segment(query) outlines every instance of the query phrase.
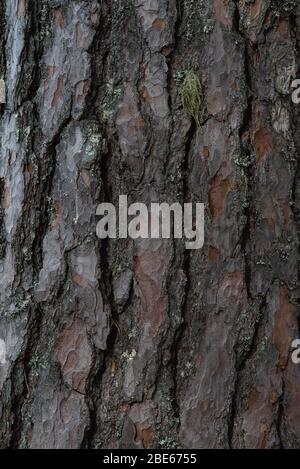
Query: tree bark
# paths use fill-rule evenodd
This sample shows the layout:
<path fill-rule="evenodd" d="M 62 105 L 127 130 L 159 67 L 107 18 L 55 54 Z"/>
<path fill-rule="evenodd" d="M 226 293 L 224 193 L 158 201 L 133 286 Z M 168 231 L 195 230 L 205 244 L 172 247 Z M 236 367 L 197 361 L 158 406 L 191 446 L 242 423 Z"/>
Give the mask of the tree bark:
<path fill-rule="evenodd" d="M 297 448 L 300 444 L 300 369 L 290 359 L 291 343 L 299 334 L 299 194 L 300 108 L 291 101 L 291 81 L 299 75 L 300 4 L 291 0 L 94 0 L 0 0 L 0 76 L 6 83 L 6 102 L 0 106 L 1 129 L 0 180 L 0 337 L 6 350 L 0 368 L 0 448 Z M 187 251 L 183 240 L 99 240 L 96 235 L 96 206 L 101 202 L 118 203 L 119 194 L 128 195 L 129 202 L 205 202 L 205 244 L 202 250 Z M 198 77 L 201 87 L 199 123 L 182 103 L 182 87 L 189 71 Z"/>

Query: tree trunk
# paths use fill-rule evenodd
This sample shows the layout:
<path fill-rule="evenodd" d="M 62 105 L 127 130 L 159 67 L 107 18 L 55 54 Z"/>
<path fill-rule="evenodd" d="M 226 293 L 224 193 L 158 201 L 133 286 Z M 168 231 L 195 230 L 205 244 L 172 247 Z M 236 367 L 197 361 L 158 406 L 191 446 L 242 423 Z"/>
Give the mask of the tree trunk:
<path fill-rule="evenodd" d="M 3 351 L 0 367 L 0 448 L 295 448 L 300 446 L 300 369 L 290 360 L 291 344 L 299 335 L 299 194 L 300 108 L 291 101 L 291 82 L 299 73 L 300 4 L 292 0 L 90 0 L 0 0 L 0 77 L 6 84 L 6 102 L 0 105 L 1 130 L 0 179 L 0 337 Z M 184 240 L 132 239 L 99 240 L 96 235 L 96 206 L 101 202 L 118 203 L 119 194 L 128 195 L 128 202 L 205 202 L 205 244 L 202 250 L 186 251 Z M 189 105 L 182 96 L 190 76 L 198 79 L 200 90 L 189 92 Z M 192 105 L 201 99 L 200 110 Z"/>

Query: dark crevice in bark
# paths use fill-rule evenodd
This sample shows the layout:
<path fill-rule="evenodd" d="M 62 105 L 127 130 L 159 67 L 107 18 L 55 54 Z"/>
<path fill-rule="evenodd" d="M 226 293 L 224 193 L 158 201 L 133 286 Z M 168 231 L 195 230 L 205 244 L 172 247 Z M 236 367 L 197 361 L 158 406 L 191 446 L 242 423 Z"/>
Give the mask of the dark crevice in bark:
<path fill-rule="evenodd" d="M 97 118 L 97 107 L 99 102 L 99 98 L 105 79 L 105 75 L 107 67 L 107 60 L 110 52 L 106 45 L 110 33 L 110 29 L 108 20 L 105 16 L 105 13 L 101 7 L 99 11 L 100 17 L 99 22 L 93 40 L 87 52 L 91 59 L 91 74 L 89 91 L 86 97 L 86 103 L 80 120 L 88 120 Z"/>
<path fill-rule="evenodd" d="M 171 128 L 169 132 L 168 147 L 168 152 L 164 164 L 164 173 L 166 176 L 168 166 L 172 153 L 172 140 L 174 132 L 174 122 L 173 107 L 172 86 L 173 82 L 172 77 L 173 71 L 173 67 L 180 38 L 179 32 L 181 24 L 182 18 L 180 12 L 181 4 L 179 0 L 177 0 L 177 14 L 176 19 L 174 24 L 173 39 L 172 51 L 170 55 L 167 60 L 168 68 L 167 80 L 168 96 L 168 104 L 170 112 Z"/>
<path fill-rule="evenodd" d="M 101 394 L 102 382 L 102 378 L 106 370 L 109 365 L 109 361 L 113 353 L 114 347 L 118 333 L 118 312 L 117 307 L 114 302 L 114 298 L 112 288 L 112 273 L 110 268 L 108 259 L 110 246 L 109 239 L 99 240 L 99 253 L 101 276 L 99 280 L 99 289 L 103 298 L 104 307 L 109 310 L 111 320 L 110 331 L 107 341 L 107 349 L 103 352 L 94 351 L 94 357 L 89 379 L 86 401 L 90 412 L 90 423 L 85 433 L 81 447 L 84 448 L 91 448 L 98 430 L 97 421 L 97 404 Z M 112 194 L 108 176 L 109 172 L 109 159 L 112 151 L 109 144 L 106 154 L 101 155 L 101 159 L 99 165 L 102 185 L 101 190 L 101 200 L 109 203 L 112 199 Z M 104 93 L 103 87 L 105 82 L 107 60 L 110 52 L 106 51 L 103 56 L 102 62 L 103 66 L 100 79 L 97 75 L 96 67 L 93 68 L 93 81 L 100 81 L 100 86 L 97 91 L 97 93 L 90 102 L 90 108 L 86 110 L 85 117 L 88 118 L 97 110 L 93 111 L 94 105 L 98 102 L 101 89 Z M 97 40 L 93 46 L 98 50 L 102 36 L 99 35 Z"/>
<path fill-rule="evenodd" d="M 43 241 L 49 228 L 51 221 L 51 195 L 53 188 L 54 178 L 56 170 L 57 156 L 57 147 L 61 140 L 63 133 L 72 120 L 71 110 L 70 108 L 69 115 L 64 120 L 50 142 L 47 144 L 43 159 L 39 160 L 39 181 L 41 181 L 40 190 L 40 196 L 39 200 L 41 204 L 38 211 L 39 215 L 36 226 L 37 226 L 35 239 L 33 245 L 33 256 L 35 259 L 35 265 L 37 265 L 39 271 L 42 267 L 43 263 Z"/>
<path fill-rule="evenodd" d="M 188 297 L 190 289 L 191 284 L 190 271 L 190 252 L 186 250 L 184 254 L 183 270 L 186 278 L 186 282 L 185 286 L 183 307 L 182 308 L 182 318 L 183 322 L 178 329 L 175 337 L 173 343 L 171 351 L 172 361 L 172 374 L 174 381 L 174 390 L 173 394 L 174 400 L 174 410 L 175 418 L 180 418 L 180 406 L 178 400 L 178 394 L 179 382 L 178 378 L 179 370 L 179 351 L 181 347 L 184 336 L 185 331 L 187 328 L 187 324 L 185 320 L 188 306 Z"/>
<path fill-rule="evenodd" d="M 5 178 L 0 178 L 0 260 L 5 257 L 6 247 L 6 232 L 4 224 L 4 207 L 3 209 L 4 203 L 5 182 Z"/>
<path fill-rule="evenodd" d="M 7 36 L 6 38 L 7 33 L 6 28 L 6 14 L 5 16 L 6 9 L 6 5 L 5 0 L 0 0 L 0 79 L 3 79 L 5 83 L 6 73 L 6 44 Z M 4 113 L 5 108 L 5 104 L 1 103 L 0 104 L 0 119 L 1 119 Z"/>
<path fill-rule="evenodd" d="M 10 449 L 17 449 L 20 443 L 22 428 L 24 423 L 22 411 L 23 406 L 31 391 L 28 380 L 28 377 L 31 369 L 30 360 L 39 345 L 39 340 L 43 315 L 39 305 L 33 305 L 30 310 L 28 324 L 28 330 L 25 348 L 23 353 L 19 356 L 17 361 L 14 366 L 11 377 L 12 382 L 12 386 L 15 391 L 12 403 L 12 408 L 14 411 L 14 418 L 11 431 Z"/>
<path fill-rule="evenodd" d="M 88 406 L 89 410 L 89 418 L 90 420 L 89 425 L 85 432 L 81 446 L 82 449 L 89 449 L 93 448 L 95 437 L 97 433 L 98 429 L 97 420 L 97 409 L 98 399 L 100 395 L 99 391 L 101 388 L 101 380 L 106 368 L 105 357 L 105 352 L 94 352 L 93 363 L 91 369 L 89 381 L 87 389 L 86 398 L 86 402 Z"/>
<path fill-rule="evenodd" d="M 18 105 L 18 109 L 25 105 L 26 102 L 34 102 L 38 89 L 41 77 L 41 67 L 40 65 L 44 47 L 43 41 L 39 41 L 39 37 L 41 29 L 41 21 L 40 17 L 41 13 L 40 2 L 36 2 L 35 0 L 30 0 L 28 4 L 28 9 L 30 13 L 28 16 L 29 25 L 26 26 L 24 37 L 24 47 L 20 59 L 22 69 L 20 73 L 17 88 L 17 95 L 21 97 L 21 101 Z M 28 74 L 31 81 L 28 84 Z M 29 70 L 29 66 L 32 62 L 31 68 Z M 28 70 L 25 69 L 27 66 Z"/>
<path fill-rule="evenodd" d="M 241 38 L 244 44 L 244 74 L 246 85 L 247 101 L 247 105 L 244 111 L 243 121 L 240 127 L 239 133 L 242 155 L 251 163 L 242 169 L 242 170 L 247 181 L 247 195 L 246 202 L 247 206 L 244 210 L 245 221 L 240 241 L 241 249 L 244 255 L 245 267 L 245 283 L 247 291 L 248 300 L 250 304 L 252 303 L 251 284 L 251 253 L 248 253 L 248 246 L 251 240 L 251 221 L 253 208 L 254 194 L 254 187 L 252 187 L 252 183 L 254 176 L 254 171 L 252 167 L 252 148 L 248 136 L 246 141 L 244 141 L 244 136 L 247 135 L 252 118 L 253 101 L 250 65 L 250 55 L 249 46 L 246 39 L 241 30 L 240 25 L 240 16 L 238 4 L 235 4 L 234 23 L 236 32 Z"/>
<path fill-rule="evenodd" d="M 178 49 L 178 45 L 180 40 L 180 33 L 179 33 L 182 21 L 182 1 L 178 0 L 176 2 L 176 18 L 174 24 L 172 51 L 167 60 L 168 66 L 167 84 L 168 88 L 168 102 L 171 118 L 171 123 L 169 132 L 168 147 L 168 152 L 164 164 L 164 172 L 166 178 L 167 176 L 168 167 L 172 154 L 172 144 L 175 128 L 174 118 L 173 75 L 174 65 Z M 179 404 L 177 400 L 178 388 L 177 378 L 178 356 L 180 345 L 183 334 L 183 326 L 179 325 L 175 331 L 175 332 L 170 349 L 170 366 L 171 368 L 170 373 L 173 381 L 173 385 L 170 391 L 172 400 L 172 406 L 174 417 L 179 423 L 180 411 Z M 183 172 L 184 176 L 182 184 L 183 184 L 183 202 L 186 202 L 185 198 L 186 194 L 185 186 L 186 182 L 185 180 L 188 176 L 187 171 L 189 154 L 194 131 L 194 124 L 192 123 L 189 135 L 187 135 L 187 143 L 185 148 Z M 189 267 L 189 252 L 185 251 L 183 255 L 183 262 L 182 267 L 186 276 L 188 275 Z M 173 238 L 173 243 L 174 257 L 178 256 L 177 243 Z M 188 282 L 186 282 L 185 295 L 185 299 L 188 291 Z M 182 311 L 182 316 L 184 316 L 184 305 Z M 167 186 L 164 190 L 168 191 Z"/>
<path fill-rule="evenodd" d="M 0 0 L 0 79 L 3 79 L 5 83 L 6 69 L 6 19 L 5 15 L 6 7 L 5 0 Z M 5 257 L 6 247 L 6 233 L 4 223 L 4 201 L 5 181 L 3 177 L 0 180 L 0 260 Z M 5 104 L 0 104 L 0 120 L 4 113 L 5 108 Z"/>
<path fill-rule="evenodd" d="M 280 449 L 284 449 L 284 447 L 282 439 L 282 427 L 284 411 L 284 403 L 285 387 L 284 372 L 282 372 L 282 376 L 281 381 L 282 385 L 281 394 L 278 401 L 278 409 L 276 423 L 276 428 L 279 440 L 279 447 Z"/>
<path fill-rule="evenodd" d="M 0 3 L 0 72 L 2 77 L 4 78 L 6 69 L 6 16 L 6 2 L 5 0 L 1 0 Z"/>
<path fill-rule="evenodd" d="M 179 365 L 179 351 L 181 347 L 185 332 L 187 328 L 186 318 L 188 306 L 188 298 L 191 286 L 190 264 L 191 256 L 190 250 L 185 249 L 183 255 L 183 262 L 182 266 L 186 281 L 185 285 L 184 298 L 182 309 L 182 323 L 178 329 L 173 345 L 172 351 L 173 361 L 173 372 L 172 374 L 174 378 L 174 399 L 176 403 L 175 408 L 175 414 L 178 419 L 180 416 L 180 407 L 178 401 Z M 183 198 L 184 204 L 188 202 L 190 197 L 189 190 L 189 161 L 191 152 L 193 147 L 193 143 L 197 130 L 196 124 L 193 120 L 186 138 L 185 151 L 185 156 L 183 168 L 184 179 L 183 180 Z"/>
<path fill-rule="evenodd" d="M 246 219 L 243 230 L 240 243 L 241 249 L 244 254 L 245 268 L 245 282 L 247 293 L 248 301 L 250 305 L 253 301 L 251 291 L 251 255 L 247 251 L 249 243 L 251 239 L 251 228 L 252 208 L 248 200 L 248 205 L 244 212 L 244 215 Z M 250 185 L 250 181 L 252 177 L 252 173 L 251 169 L 247 169 L 249 170 L 245 171 L 248 182 L 248 191 L 251 190 Z"/>
<path fill-rule="evenodd" d="M 99 242 L 99 252 L 101 275 L 99 282 L 99 286 L 103 299 L 104 308 L 109 308 L 109 312 L 111 320 L 109 335 L 107 339 L 107 349 L 103 352 L 97 352 L 94 356 L 94 363 L 90 375 L 88 389 L 89 387 L 88 397 L 87 401 L 90 413 L 90 423 L 89 427 L 85 433 L 82 445 L 83 448 L 89 448 L 93 446 L 93 442 L 97 433 L 97 402 L 101 395 L 102 381 L 102 377 L 107 369 L 113 353 L 115 344 L 119 333 L 118 326 L 118 309 L 115 303 L 112 285 L 112 273 L 110 268 L 108 259 L 109 255 L 109 239 L 104 239 Z M 109 186 L 107 185 L 108 163 L 110 153 L 109 148 L 106 156 L 102 155 L 101 166 L 102 192 L 102 199 L 106 201 L 111 201 L 112 195 Z"/>
<path fill-rule="evenodd" d="M 242 373 L 246 368 L 248 362 L 255 353 L 257 349 L 258 342 L 259 338 L 259 333 L 263 323 L 264 315 L 265 310 L 267 305 L 267 298 L 272 285 L 273 285 L 274 279 L 273 281 L 263 298 L 258 309 L 258 314 L 256 319 L 253 333 L 251 343 L 247 352 L 240 363 L 238 365 L 236 369 L 235 374 L 234 389 L 231 402 L 231 411 L 229 416 L 228 431 L 228 444 L 230 449 L 234 449 L 234 435 L 235 425 L 237 414 L 237 410 L 238 400 L 240 393 L 240 387 L 241 383 L 240 378 Z"/>
<path fill-rule="evenodd" d="M 109 263 L 109 252 L 110 244 L 109 239 L 98 240 L 99 252 L 99 264 L 100 272 L 99 287 L 103 300 L 104 307 L 109 314 L 111 322 L 110 327 L 110 331 L 107 340 L 107 346 L 105 351 L 94 350 L 93 362 L 89 376 L 86 397 L 86 401 L 89 411 L 90 422 L 88 427 L 85 432 L 81 446 L 83 448 L 89 448 L 93 447 L 98 430 L 97 418 L 98 404 L 102 390 L 102 378 L 108 366 L 114 350 L 114 346 L 118 335 L 118 309 L 115 303 L 112 287 L 112 274 Z M 108 69 L 108 62 L 110 54 L 109 41 L 112 26 L 110 21 L 111 11 L 111 5 L 106 2 L 100 8 L 100 18 L 96 33 L 88 52 L 91 58 L 91 85 L 89 93 L 86 99 L 86 106 L 81 119 L 99 119 L 99 104 L 106 92 L 105 86 Z M 112 150 L 109 142 L 108 147 L 106 152 L 100 156 L 99 164 L 101 183 L 101 201 L 112 202 L 112 190 L 111 183 L 109 179 L 109 167 Z M 105 136 L 105 125 L 101 124 L 102 130 Z M 107 7 L 108 11 L 104 11 Z"/>

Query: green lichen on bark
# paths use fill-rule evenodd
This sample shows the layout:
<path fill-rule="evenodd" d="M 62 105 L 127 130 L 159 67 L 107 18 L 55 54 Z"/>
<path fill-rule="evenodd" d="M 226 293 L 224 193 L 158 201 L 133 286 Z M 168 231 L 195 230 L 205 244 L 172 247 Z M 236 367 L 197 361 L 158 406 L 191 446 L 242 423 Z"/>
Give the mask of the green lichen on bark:
<path fill-rule="evenodd" d="M 202 100 L 202 88 L 201 83 L 198 77 L 193 70 L 191 70 L 186 72 L 185 77 L 180 89 L 180 95 L 182 104 L 185 109 L 194 119 L 196 123 L 197 127 L 200 127 L 200 115 Z"/>

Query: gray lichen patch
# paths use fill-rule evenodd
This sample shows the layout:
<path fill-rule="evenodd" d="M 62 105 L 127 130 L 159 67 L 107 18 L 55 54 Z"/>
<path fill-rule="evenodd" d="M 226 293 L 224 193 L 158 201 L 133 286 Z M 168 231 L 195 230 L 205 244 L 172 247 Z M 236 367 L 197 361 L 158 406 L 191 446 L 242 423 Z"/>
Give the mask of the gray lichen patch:
<path fill-rule="evenodd" d="M 104 123 L 110 122 L 113 118 L 117 110 L 117 105 L 119 101 L 122 94 L 122 90 L 121 87 L 116 86 L 113 79 L 109 79 L 106 85 L 106 96 L 103 104 L 101 108 L 101 113 L 102 119 Z"/>
<path fill-rule="evenodd" d="M 297 0 L 272 0 L 271 3 L 271 9 L 273 9 L 278 16 L 282 13 L 290 14 L 293 12 L 297 5 Z"/>
<path fill-rule="evenodd" d="M 190 41 L 196 40 L 200 36 L 205 36 L 213 31 L 215 22 L 211 15 L 211 7 L 210 2 L 206 2 L 205 0 L 188 0 L 184 2 L 183 15 L 183 22 L 185 26 L 185 34 L 186 38 Z"/>

